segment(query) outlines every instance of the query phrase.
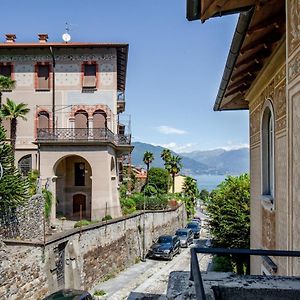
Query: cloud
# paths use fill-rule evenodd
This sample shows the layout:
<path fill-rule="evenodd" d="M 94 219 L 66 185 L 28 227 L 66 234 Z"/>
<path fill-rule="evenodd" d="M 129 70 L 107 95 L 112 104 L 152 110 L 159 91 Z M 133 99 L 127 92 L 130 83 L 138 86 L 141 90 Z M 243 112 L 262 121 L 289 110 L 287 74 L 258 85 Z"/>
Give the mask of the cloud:
<path fill-rule="evenodd" d="M 228 141 L 226 146 L 222 146 L 218 147 L 228 151 L 231 150 L 237 150 L 243 148 L 249 148 L 249 144 L 247 143 L 234 144 L 230 141 Z"/>
<path fill-rule="evenodd" d="M 165 134 L 173 134 L 182 135 L 187 134 L 187 132 L 183 130 L 168 126 L 163 125 L 161 126 L 156 127 L 156 128 L 160 133 Z"/>
<path fill-rule="evenodd" d="M 197 144 L 192 143 L 182 144 L 178 144 L 174 142 L 169 142 L 171 143 L 161 144 L 153 144 L 151 145 L 157 146 L 161 146 L 161 147 L 169 149 L 177 153 L 186 152 L 191 151 L 191 147 L 192 148 Z"/>

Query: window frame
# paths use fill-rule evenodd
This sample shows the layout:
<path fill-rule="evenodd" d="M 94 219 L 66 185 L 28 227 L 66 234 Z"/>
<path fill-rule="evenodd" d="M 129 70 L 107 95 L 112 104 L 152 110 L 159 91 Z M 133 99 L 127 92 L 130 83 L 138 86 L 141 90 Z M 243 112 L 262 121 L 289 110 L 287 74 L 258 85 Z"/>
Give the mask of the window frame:
<path fill-rule="evenodd" d="M 99 83 L 98 76 L 98 63 L 95 61 L 85 61 L 82 63 L 81 70 L 81 75 L 82 73 L 81 80 L 81 86 L 83 91 L 93 91 L 97 90 L 98 86 L 98 81 Z M 84 85 L 85 75 L 85 67 L 87 66 L 91 66 L 91 65 L 95 66 L 95 86 L 90 86 Z"/>
<path fill-rule="evenodd" d="M 0 63 L 0 77 L 1 75 L 9 78 L 12 80 L 14 80 L 15 77 L 14 72 L 14 65 L 10 62 L 6 62 L 8 63 Z M 3 68 L 4 67 L 10 67 L 10 76 L 6 76 L 1 74 L 1 68 Z M 13 90 L 11 89 L 6 89 L 8 90 L 3 90 L 3 92 L 10 92 Z"/>
<path fill-rule="evenodd" d="M 51 86 L 52 70 L 51 64 L 48 62 L 37 62 L 35 66 L 35 90 L 39 92 L 47 92 L 51 90 Z M 48 87 L 44 88 L 39 86 L 39 67 L 42 67 L 40 66 L 47 67 L 48 67 Z"/>
<path fill-rule="evenodd" d="M 265 102 L 261 111 L 260 125 L 261 143 L 261 163 L 260 161 L 261 169 L 261 199 L 263 204 L 267 209 L 272 210 L 275 208 L 275 195 L 276 191 L 275 168 L 275 117 L 273 105 L 270 99 L 267 99 Z"/>

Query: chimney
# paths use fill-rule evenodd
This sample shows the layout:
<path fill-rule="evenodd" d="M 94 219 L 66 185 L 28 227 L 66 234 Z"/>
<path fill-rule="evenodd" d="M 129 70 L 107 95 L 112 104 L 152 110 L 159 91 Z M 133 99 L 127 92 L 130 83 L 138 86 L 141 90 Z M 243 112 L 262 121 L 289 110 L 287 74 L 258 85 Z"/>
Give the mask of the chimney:
<path fill-rule="evenodd" d="M 39 39 L 40 43 L 46 43 L 48 39 L 48 34 L 38 34 Z"/>
<path fill-rule="evenodd" d="M 15 43 L 16 35 L 14 34 L 5 34 L 6 38 L 6 43 Z"/>

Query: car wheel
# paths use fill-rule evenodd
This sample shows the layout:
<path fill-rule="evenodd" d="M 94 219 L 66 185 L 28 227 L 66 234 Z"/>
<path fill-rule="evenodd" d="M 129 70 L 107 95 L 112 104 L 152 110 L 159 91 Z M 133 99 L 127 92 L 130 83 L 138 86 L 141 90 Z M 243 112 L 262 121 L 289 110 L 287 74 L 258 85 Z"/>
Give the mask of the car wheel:
<path fill-rule="evenodd" d="M 171 252 L 169 256 L 169 261 L 172 261 L 173 259 L 173 252 Z"/>
<path fill-rule="evenodd" d="M 178 249 L 177 253 L 180 254 L 181 252 L 181 250 L 179 246 Z"/>

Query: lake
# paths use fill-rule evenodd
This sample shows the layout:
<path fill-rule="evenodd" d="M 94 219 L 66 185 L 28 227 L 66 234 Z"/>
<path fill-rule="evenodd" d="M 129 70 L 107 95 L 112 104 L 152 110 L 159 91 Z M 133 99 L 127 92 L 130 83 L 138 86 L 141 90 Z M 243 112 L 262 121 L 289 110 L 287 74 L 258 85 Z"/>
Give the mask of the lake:
<path fill-rule="evenodd" d="M 205 189 L 209 191 L 211 191 L 217 187 L 227 176 L 228 175 L 193 175 L 190 177 L 197 179 L 197 184 L 200 191 L 203 189 Z"/>

